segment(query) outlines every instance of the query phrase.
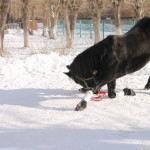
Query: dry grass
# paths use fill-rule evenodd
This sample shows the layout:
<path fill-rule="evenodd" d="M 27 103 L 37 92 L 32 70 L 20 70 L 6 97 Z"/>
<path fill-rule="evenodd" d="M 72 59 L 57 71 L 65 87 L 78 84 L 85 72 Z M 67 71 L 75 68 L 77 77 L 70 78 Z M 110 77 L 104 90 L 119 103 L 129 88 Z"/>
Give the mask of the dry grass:
<path fill-rule="evenodd" d="M 40 37 L 40 41 L 34 40 L 36 41 L 30 42 L 30 53 L 33 54 L 46 54 L 50 52 L 55 52 L 59 54 L 60 55 L 68 55 L 71 51 L 71 49 L 67 49 L 66 46 L 66 45 L 65 41 L 59 41 L 51 40 L 47 38 L 42 37 L 41 39 Z"/>
<path fill-rule="evenodd" d="M 49 43 L 49 41 L 47 40 L 43 40 L 45 41 L 42 40 L 38 41 L 30 42 L 30 46 L 29 51 L 30 49 L 31 54 L 37 54 L 41 53 L 42 54 L 46 54 L 50 52 Z"/>

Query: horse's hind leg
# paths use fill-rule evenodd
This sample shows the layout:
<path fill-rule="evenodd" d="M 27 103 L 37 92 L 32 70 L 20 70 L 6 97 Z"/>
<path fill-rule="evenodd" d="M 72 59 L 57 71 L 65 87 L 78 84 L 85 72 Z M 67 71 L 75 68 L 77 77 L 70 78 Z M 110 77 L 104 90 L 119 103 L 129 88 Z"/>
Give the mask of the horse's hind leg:
<path fill-rule="evenodd" d="M 111 98 L 115 98 L 116 96 L 115 87 L 116 89 L 116 80 L 115 80 L 113 81 L 112 81 L 107 84 L 108 90 L 108 96 Z"/>
<path fill-rule="evenodd" d="M 147 90 L 149 90 L 150 88 L 150 75 L 149 78 L 147 82 L 147 84 L 146 84 L 144 89 Z"/>

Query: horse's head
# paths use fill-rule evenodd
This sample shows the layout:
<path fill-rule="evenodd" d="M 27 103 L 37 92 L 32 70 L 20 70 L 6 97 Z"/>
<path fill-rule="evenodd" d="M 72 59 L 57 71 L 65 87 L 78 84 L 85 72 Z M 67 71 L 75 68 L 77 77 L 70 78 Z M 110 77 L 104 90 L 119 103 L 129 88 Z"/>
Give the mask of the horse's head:
<path fill-rule="evenodd" d="M 64 73 L 70 78 L 74 80 L 75 82 L 76 83 L 80 85 L 86 89 L 93 89 L 94 88 L 96 84 L 96 80 L 95 77 L 97 73 L 97 71 L 95 70 L 93 70 L 86 74 L 88 75 L 86 77 L 82 77 L 77 74 L 76 74 L 72 71 L 71 66 L 66 66 L 69 70 L 69 72 Z"/>
<path fill-rule="evenodd" d="M 101 66 L 100 68 L 101 64 L 101 63 L 105 55 L 106 55 L 105 44 L 102 43 L 101 45 L 100 43 L 98 44 L 93 46 L 87 49 L 75 57 L 75 58 L 71 64 L 72 65 L 67 66 L 67 67 L 69 71 L 70 72 L 64 73 L 72 79 L 78 84 L 79 84 L 83 87 L 87 89 L 95 89 L 98 83 L 98 81 L 100 78 L 101 71 L 100 73 Z"/>

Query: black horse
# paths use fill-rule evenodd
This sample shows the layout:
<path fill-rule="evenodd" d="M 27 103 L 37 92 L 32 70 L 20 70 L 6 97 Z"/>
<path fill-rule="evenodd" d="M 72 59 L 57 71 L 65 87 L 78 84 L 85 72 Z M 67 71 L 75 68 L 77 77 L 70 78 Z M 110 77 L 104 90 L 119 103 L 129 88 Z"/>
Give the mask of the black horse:
<path fill-rule="evenodd" d="M 88 91 L 82 101 L 77 105 L 76 110 L 82 110 L 86 108 L 87 103 L 87 99 L 92 96 L 92 93 L 96 93 L 100 88 L 106 84 L 108 85 L 108 96 L 112 98 L 116 97 L 115 89 L 116 83 L 116 79 L 131 73 L 135 72 L 143 67 L 149 62 L 150 58 L 150 18 L 146 17 L 138 21 L 136 25 L 129 31 L 123 35 L 113 35 L 109 36 L 100 42 L 89 48 L 83 52 L 78 55 L 73 61 L 70 66 L 66 67 L 70 70 L 66 74 L 71 78 L 78 84 Z M 150 88 L 150 78 L 145 88 L 148 89 Z"/>

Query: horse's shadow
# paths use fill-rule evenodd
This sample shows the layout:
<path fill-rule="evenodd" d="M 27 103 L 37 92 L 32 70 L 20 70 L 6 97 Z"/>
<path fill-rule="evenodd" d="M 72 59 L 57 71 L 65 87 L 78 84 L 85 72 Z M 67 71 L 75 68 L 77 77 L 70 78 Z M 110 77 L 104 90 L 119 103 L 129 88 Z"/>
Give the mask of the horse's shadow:
<path fill-rule="evenodd" d="M 135 89 L 135 91 L 137 94 L 144 95 L 150 95 L 150 90 L 139 89 Z"/>
<path fill-rule="evenodd" d="M 26 107 L 32 107 L 37 108 L 35 107 L 40 107 L 40 102 L 46 101 L 49 100 L 61 100 L 61 101 L 65 100 L 80 99 L 79 94 L 78 96 L 79 92 L 77 90 L 73 90 L 55 89 L 36 89 L 30 88 L 32 89 L 26 88 L 28 89 L 23 89 L 5 90 L 0 90 L 0 105 L 6 105 L 4 104 L 13 105 L 18 105 Z M 54 109 L 65 111 L 65 109 L 61 108 L 50 107 L 52 108 L 50 109 L 56 110 Z"/>
<path fill-rule="evenodd" d="M 62 105 L 55 107 L 57 106 L 50 105 L 52 106 L 41 106 L 41 104 L 39 103 L 46 101 L 56 101 L 60 102 L 64 101 L 65 104 L 66 100 L 73 100 L 75 99 L 80 100 L 83 95 L 84 94 L 79 93 L 78 90 L 74 90 L 56 89 L 40 89 L 28 88 L 24 88 L 26 89 L 22 89 L 4 90 L 0 89 L 0 105 L 6 105 L 4 104 L 10 105 L 14 105 L 28 107 L 39 108 L 64 111 L 69 111 L 73 110 L 72 108 L 68 108 L 61 106 Z M 139 94 L 145 94 L 150 95 L 150 94 L 145 92 L 140 89 L 136 89 L 135 92 Z M 102 98 L 104 99 L 108 99 L 108 95 L 106 95 Z M 121 91 L 119 88 L 117 91 Z M 97 95 L 94 95 L 94 97 L 97 97 Z"/>

